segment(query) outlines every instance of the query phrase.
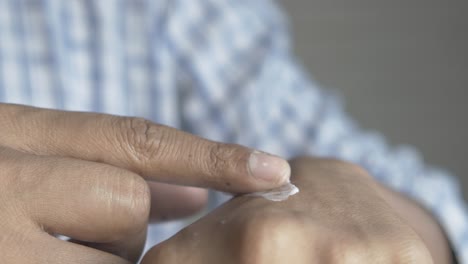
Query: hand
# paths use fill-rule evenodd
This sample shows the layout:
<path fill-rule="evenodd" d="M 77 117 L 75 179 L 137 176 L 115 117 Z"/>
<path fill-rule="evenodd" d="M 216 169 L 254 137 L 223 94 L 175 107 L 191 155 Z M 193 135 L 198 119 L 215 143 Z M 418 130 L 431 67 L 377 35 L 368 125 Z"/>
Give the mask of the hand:
<path fill-rule="evenodd" d="M 145 238 L 151 198 L 157 211 L 151 213 L 158 217 L 179 215 L 201 203 L 192 198 L 201 192 L 185 187 L 176 187 L 162 184 L 149 186 L 145 180 L 213 188 L 233 192 L 246 192 L 270 188 L 280 185 L 289 178 L 289 164 L 279 158 L 258 153 L 242 146 L 217 143 L 141 119 L 87 113 L 65 112 L 40 109 L 16 105 L 0 104 L 0 254 L 2 263 L 49 263 L 81 263 L 119 264 L 138 259 Z M 66 242 L 55 238 L 56 233 L 70 237 L 77 243 Z M 150 189 L 156 191 L 150 199 Z M 260 165 L 264 162 L 268 163 L 267 168 Z"/>
<path fill-rule="evenodd" d="M 317 159 L 300 159 L 292 162 L 292 182 L 299 187 L 300 192 L 282 202 L 272 202 L 263 198 L 243 196 L 235 198 L 148 252 L 142 263 L 147 264 L 163 263 L 174 264 L 221 264 L 275 264 L 292 263 L 296 264 L 349 263 L 370 264 L 383 263 L 428 264 L 433 263 L 427 248 L 415 231 L 382 199 L 375 182 L 365 171 L 353 165 L 338 161 Z"/>

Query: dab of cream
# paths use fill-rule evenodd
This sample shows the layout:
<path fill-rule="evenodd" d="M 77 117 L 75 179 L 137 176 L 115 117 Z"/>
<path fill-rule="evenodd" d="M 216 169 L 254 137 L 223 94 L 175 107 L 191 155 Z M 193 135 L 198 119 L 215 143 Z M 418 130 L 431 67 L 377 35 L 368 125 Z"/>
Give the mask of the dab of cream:
<path fill-rule="evenodd" d="M 299 189 L 294 185 L 290 183 L 288 183 L 278 188 L 266 191 L 247 194 L 246 196 L 249 196 L 262 197 L 268 200 L 275 201 L 282 201 L 288 199 L 288 197 L 294 195 L 299 192 Z"/>

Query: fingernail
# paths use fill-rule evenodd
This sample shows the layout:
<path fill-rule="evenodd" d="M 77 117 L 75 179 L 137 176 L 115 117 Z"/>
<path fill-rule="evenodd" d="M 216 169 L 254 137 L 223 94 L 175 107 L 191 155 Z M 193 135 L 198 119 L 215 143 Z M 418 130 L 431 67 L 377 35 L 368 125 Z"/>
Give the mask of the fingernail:
<path fill-rule="evenodd" d="M 248 163 L 248 168 L 250 173 L 253 177 L 264 181 L 276 183 L 285 183 L 289 181 L 291 170 L 289 165 L 287 161 L 279 157 L 271 155 L 258 151 L 255 151 L 251 153 Z"/>

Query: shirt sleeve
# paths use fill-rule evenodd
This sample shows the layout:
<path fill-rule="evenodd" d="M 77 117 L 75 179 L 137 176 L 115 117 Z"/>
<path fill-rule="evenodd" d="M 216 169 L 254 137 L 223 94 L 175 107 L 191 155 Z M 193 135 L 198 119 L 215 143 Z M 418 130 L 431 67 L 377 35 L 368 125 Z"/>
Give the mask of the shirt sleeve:
<path fill-rule="evenodd" d="M 414 148 L 407 146 L 391 147 L 380 134 L 361 129 L 343 109 L 339 97 L 332 92 L 322 89 L 305 74 L 290 51 L 287 25 L 279 9 L 269 1 L 189 1 L 173 10 L 180 10 L 180 18 L 173 21 L 183 21 L 186 25 L 169 28 L 168 37 L 180 67 L 180 102 L 182 109 L 183 129 L 217 140 L 239 143 L 288 157 L 299 155 L 314 155 L 337 158 L 359 164 L 365 168 L 378 180 L 387 186 L 412 198 L 428 209 L 436 217 L 448 236 L 460 263 L 468 263 L 468 221 L 467 212 L 458 183 L 447 171 L 425 164 L 421 156 Z"/>

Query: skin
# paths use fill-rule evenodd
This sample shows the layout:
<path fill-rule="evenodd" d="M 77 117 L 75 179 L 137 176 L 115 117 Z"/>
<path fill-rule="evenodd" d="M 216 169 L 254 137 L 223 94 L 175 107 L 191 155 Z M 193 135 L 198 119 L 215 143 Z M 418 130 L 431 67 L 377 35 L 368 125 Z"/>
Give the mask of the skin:
<path fill-rule="evenodd" d="M 206 203 L 206 191 L 197 188 L 176 186 L 171 184 L 187 185 L 210 188 L 235 193 L 258 191 L 281 186 L 286 180 L 283 169 L 277 176 L 268 180 L 252 176 L 253 171 L 248 167 L 253 150 L 241 146 L 213 142 L 170 128 L 141 119 L 97 114 L 55 111 L 0 103 L 0 183 L 0 256 L 2 263 L 81 263 L 135 263 L 140 256 L 150 214 L 154 220 L 174 218 L 193 213 Z M 143 263 L 283 263 L 287 261 L 294 263 L 449 263 L 448 245 L 442 232 L 430 215 L 410 200 L 379 185 L 363 170 L 353 165 L 337 161 L 306 158 L 292 161 L 292 181 L 301 189 L 300 193 L 283 202 L 278 203 L 252 197 L 237 197 L 150 251 L 144 258 Z M 72 241 L 63 241 L 55 238 L 56 233 L 70 237 Z"/>
<path fill-rule="evenodd" d="M 9 104 L 0 104 L 0 220 L 0 262 L 10 264 L 49 263 L 85 264 L 89 263 L 112 264 L 134 263 L 140 256 L 145 239 L 150 213 L 153 219 L 167 219 L 179 217 L 195 212 L 206 203 L 207 195 L 204 189 L 171 185 L 178 184 L 210 188 L 231 192 L 248 192 L 278 187 L 289 179 L 289 166 L 286 161 L 237 145 L 217 143 L 171 128 L 156 124 L 140 118 L 120 117 L 100 114 L 57 111 Z M 271 160 L 269 168 L 274 165 L 283 169 L 268 179 L 258 177 L 259 173 L 248 163 L 253 154 L 257 159 Z M 71 240 L 66 242 L 56 238 L 56 234 L 68 236 Z M 261 175 L 267 175 L 264 167 Z"/>
<path fill-rule="evenodd" d="M 183 230 L 168 240 L 156 246 L 147 253 L 142 263 L 147 264 L 163 263 L 168 264 L 186 263 L 191 264 L 239 263 L 246 264 L 281 264 L 288 263 L 303 264 L 320 263 L 361 264 L 398 263 L 411 264 L 452 263 L 445 237 L 435 221 L 421 208 L 413 202 L 389 190 L 375 182 L 363 169 L 349 163 L 333 160 L 310 158 L 301 158 L 292 161 L 292 182 L 300 188 L 299 193 L 281 202 L 273 202 L 262 198 L 244 196 L 236 197 L 206 216 Z"/>

